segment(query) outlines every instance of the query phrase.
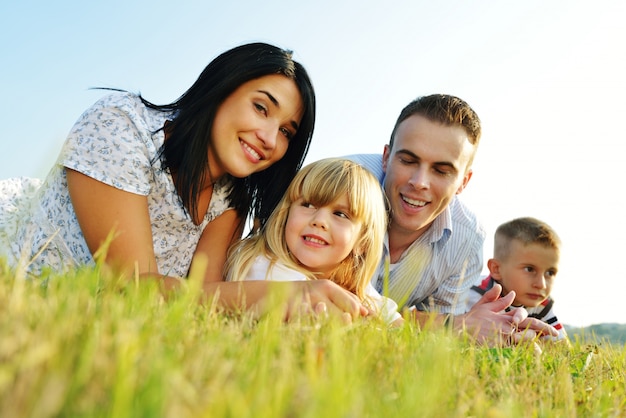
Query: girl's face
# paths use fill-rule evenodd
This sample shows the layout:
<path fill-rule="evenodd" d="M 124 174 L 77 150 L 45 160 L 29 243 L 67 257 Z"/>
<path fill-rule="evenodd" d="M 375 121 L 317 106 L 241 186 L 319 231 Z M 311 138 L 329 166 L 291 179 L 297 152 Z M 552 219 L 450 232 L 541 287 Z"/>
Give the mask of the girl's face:
<path fill-rule="evenodd" d="M 283 157 L 287 150 L 290 139 L 295 135 L 303 114 L 303 103 L 298 89 L 294 81 L 282 75 L 268 75 L 247 82 L 238 87 L 218 108 L 211 133 L 212 137 L 208 151 L 209 164 L 212 178 L 215 179 L 227 173 L 235 177 L 242 178 L 267 168 Z"/>
<path fill-rule="evenodd" d="M 353 219 L 353 215 L 349 212 L 348 197 L 343 195 L 335 201 L 325 206 L 316 207 L 312 204 L 301 199 L 294 202 L 290 208 L 286 225 L 285 237 L 288 249 L 299 262 L 310 271 L 318 273 L 319 278 L 328 278 L 330 274 L 344 259 L 350 255 L 358 239 L 361 228 L 361 222 Z"/>

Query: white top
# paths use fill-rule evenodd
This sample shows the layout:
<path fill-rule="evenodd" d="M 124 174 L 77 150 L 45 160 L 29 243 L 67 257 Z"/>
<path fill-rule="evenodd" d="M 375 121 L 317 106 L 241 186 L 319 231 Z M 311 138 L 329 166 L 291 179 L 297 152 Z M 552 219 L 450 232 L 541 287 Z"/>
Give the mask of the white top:
<path fill-rule="evenodd" d="M 182 205 L 169 172 L 162 170 L 158 154 L 164 141 L 163 127 L 166 120 L 172 118 L 173 114 L 147 108 L 136 94 L 116 93 L 107 96 L 98 101 L 81 116 L 70 132 L 57 161 L 41 187 L 37 188 L 27 179 L 11 179 L 0 182 L 0 255 L 6 255 L 13 266 L 19 262 L 24 266 L 34 257 L 34 261 L 26 267 L 30 273 L 38 274 L 44 266 L 60 271 L 82 265 L 92 265 L 94 261 L 78 224 L 69 196 L 64 167 L 70 168 L 118 189 L 148 197 L 148 204 L 153 236 L 153 244 L 159 273 L 182 277 L 186 276 L 199 238 L 206 225 L 229 208 L 226 184 L 219 184 L 214 189 L 210 205 L 202 223 L 196 226 Z"/>
<path fill-rule="evenodd" d="M 307 276 L 280 263 L 275 263 L 271 265 L 270 260 L 264 256 L 258 256 L 253 263 L 246 276 L 241 280 L 261 280 L 284 281 L 301 281 L 308 280 Z M 387 324 L 390 324 L 401 317 L 396 303 L 391 299 L 381 296 L 370 283 L 366 289 L 366 296 L 372 304 L 380 318 Z"/>

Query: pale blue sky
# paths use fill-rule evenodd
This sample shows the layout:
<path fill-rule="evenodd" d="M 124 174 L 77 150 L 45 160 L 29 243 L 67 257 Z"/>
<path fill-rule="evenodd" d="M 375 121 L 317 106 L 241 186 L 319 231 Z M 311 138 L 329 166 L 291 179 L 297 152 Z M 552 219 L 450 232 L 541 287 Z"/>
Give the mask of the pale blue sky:
<path fill-rule="evenodd" d="M 556 1 L 326 1 L 305 2 L 283 1 L 111 1 L 103 2 L 75 1 L 29 1 L 0 3 L 0 121 L 4 135 L 0 157 L 0 178 L 19 176 L 43 177 L 54 162 L 64 138 L 79 115 L 104 93 L 88 88 L 102 86 L 138 91 L 155 103 L 171 102 L 185 91 L 211 59 L 228 48 L 250 41 L 265 41 L 293 50 L 313 78 L 318 100 L 318 121 L 308 161 L 359 152 L 381 152 L 401 108 L 417 96 L 438 92 L 458 95 L 471 104 L 482 118 L 484 134 L 474 167 L 475 174 L 462 197 L 479 213 L 490 235 L 485 248 L 487 257 L 492 251 L 491 236 L 498 224 L 518 216 L 537 216 L 554 226 L 564 241 L 561 269 L 554 293 L 557 312 L 562 321 L 576 326 L 604 322 L 626 322 L 621 294 L 626 275 L 622 263 L 626 223 L 621 214 L 623 167 L 626 163 L 626 136 L 622 127 L 626 111 L 626 2 Z"/>

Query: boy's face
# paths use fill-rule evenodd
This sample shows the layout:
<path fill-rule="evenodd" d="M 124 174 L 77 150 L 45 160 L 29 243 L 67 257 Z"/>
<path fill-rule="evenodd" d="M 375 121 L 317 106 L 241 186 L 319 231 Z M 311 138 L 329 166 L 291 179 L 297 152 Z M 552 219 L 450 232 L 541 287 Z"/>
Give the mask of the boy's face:
<path fill-rule="evenodd" d="M 488 265 L 492 277 L 503 286 L 503 295 L 515 290 L 516 296 L 513 305 L 517 306 L 534 307 L 539 306 L 550 294 L 554 280 L 558 272 L 559 253 L 556 249 L 533 243 L 525 245 L 518 240 L 512 240 L 508 257 L 504 260 L 490 259 Z"/>
<path fill-rule="evenodd" d="M 386 146 L 383 156 L 383 169 L 386 173 L 384 187 L 389 203 L 391 211 L 390 231 L 394 230 L 404 235 L 413 235 L 417 239 L 445 209 L 456 194 L 460 193 L 467 184 L 472 173 L 468 166 L 474 149 L 462 127 L 456 126 L 446 126 L 432 121 L 421 115 L 412 115 L 398 125 L 394 139 L 393 147 Z"/>

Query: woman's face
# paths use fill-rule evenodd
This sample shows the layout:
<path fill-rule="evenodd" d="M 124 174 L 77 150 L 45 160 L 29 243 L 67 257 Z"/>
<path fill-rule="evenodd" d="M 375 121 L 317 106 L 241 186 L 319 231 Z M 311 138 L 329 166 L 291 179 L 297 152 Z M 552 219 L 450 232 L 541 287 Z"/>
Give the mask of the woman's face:
<path fill-rule="evenodd" d="M 303 114 L 303 102 L 295 82 L 285 76 L 276 74 L 264 76 L 247 82 L 238 87 L 219 107 L 214 121 L 208 155 L 212 179 L 216 179 L 226 174 L 241 178 L 266 169 L 285 155 L 291 138 L 295 135 Z"/>

